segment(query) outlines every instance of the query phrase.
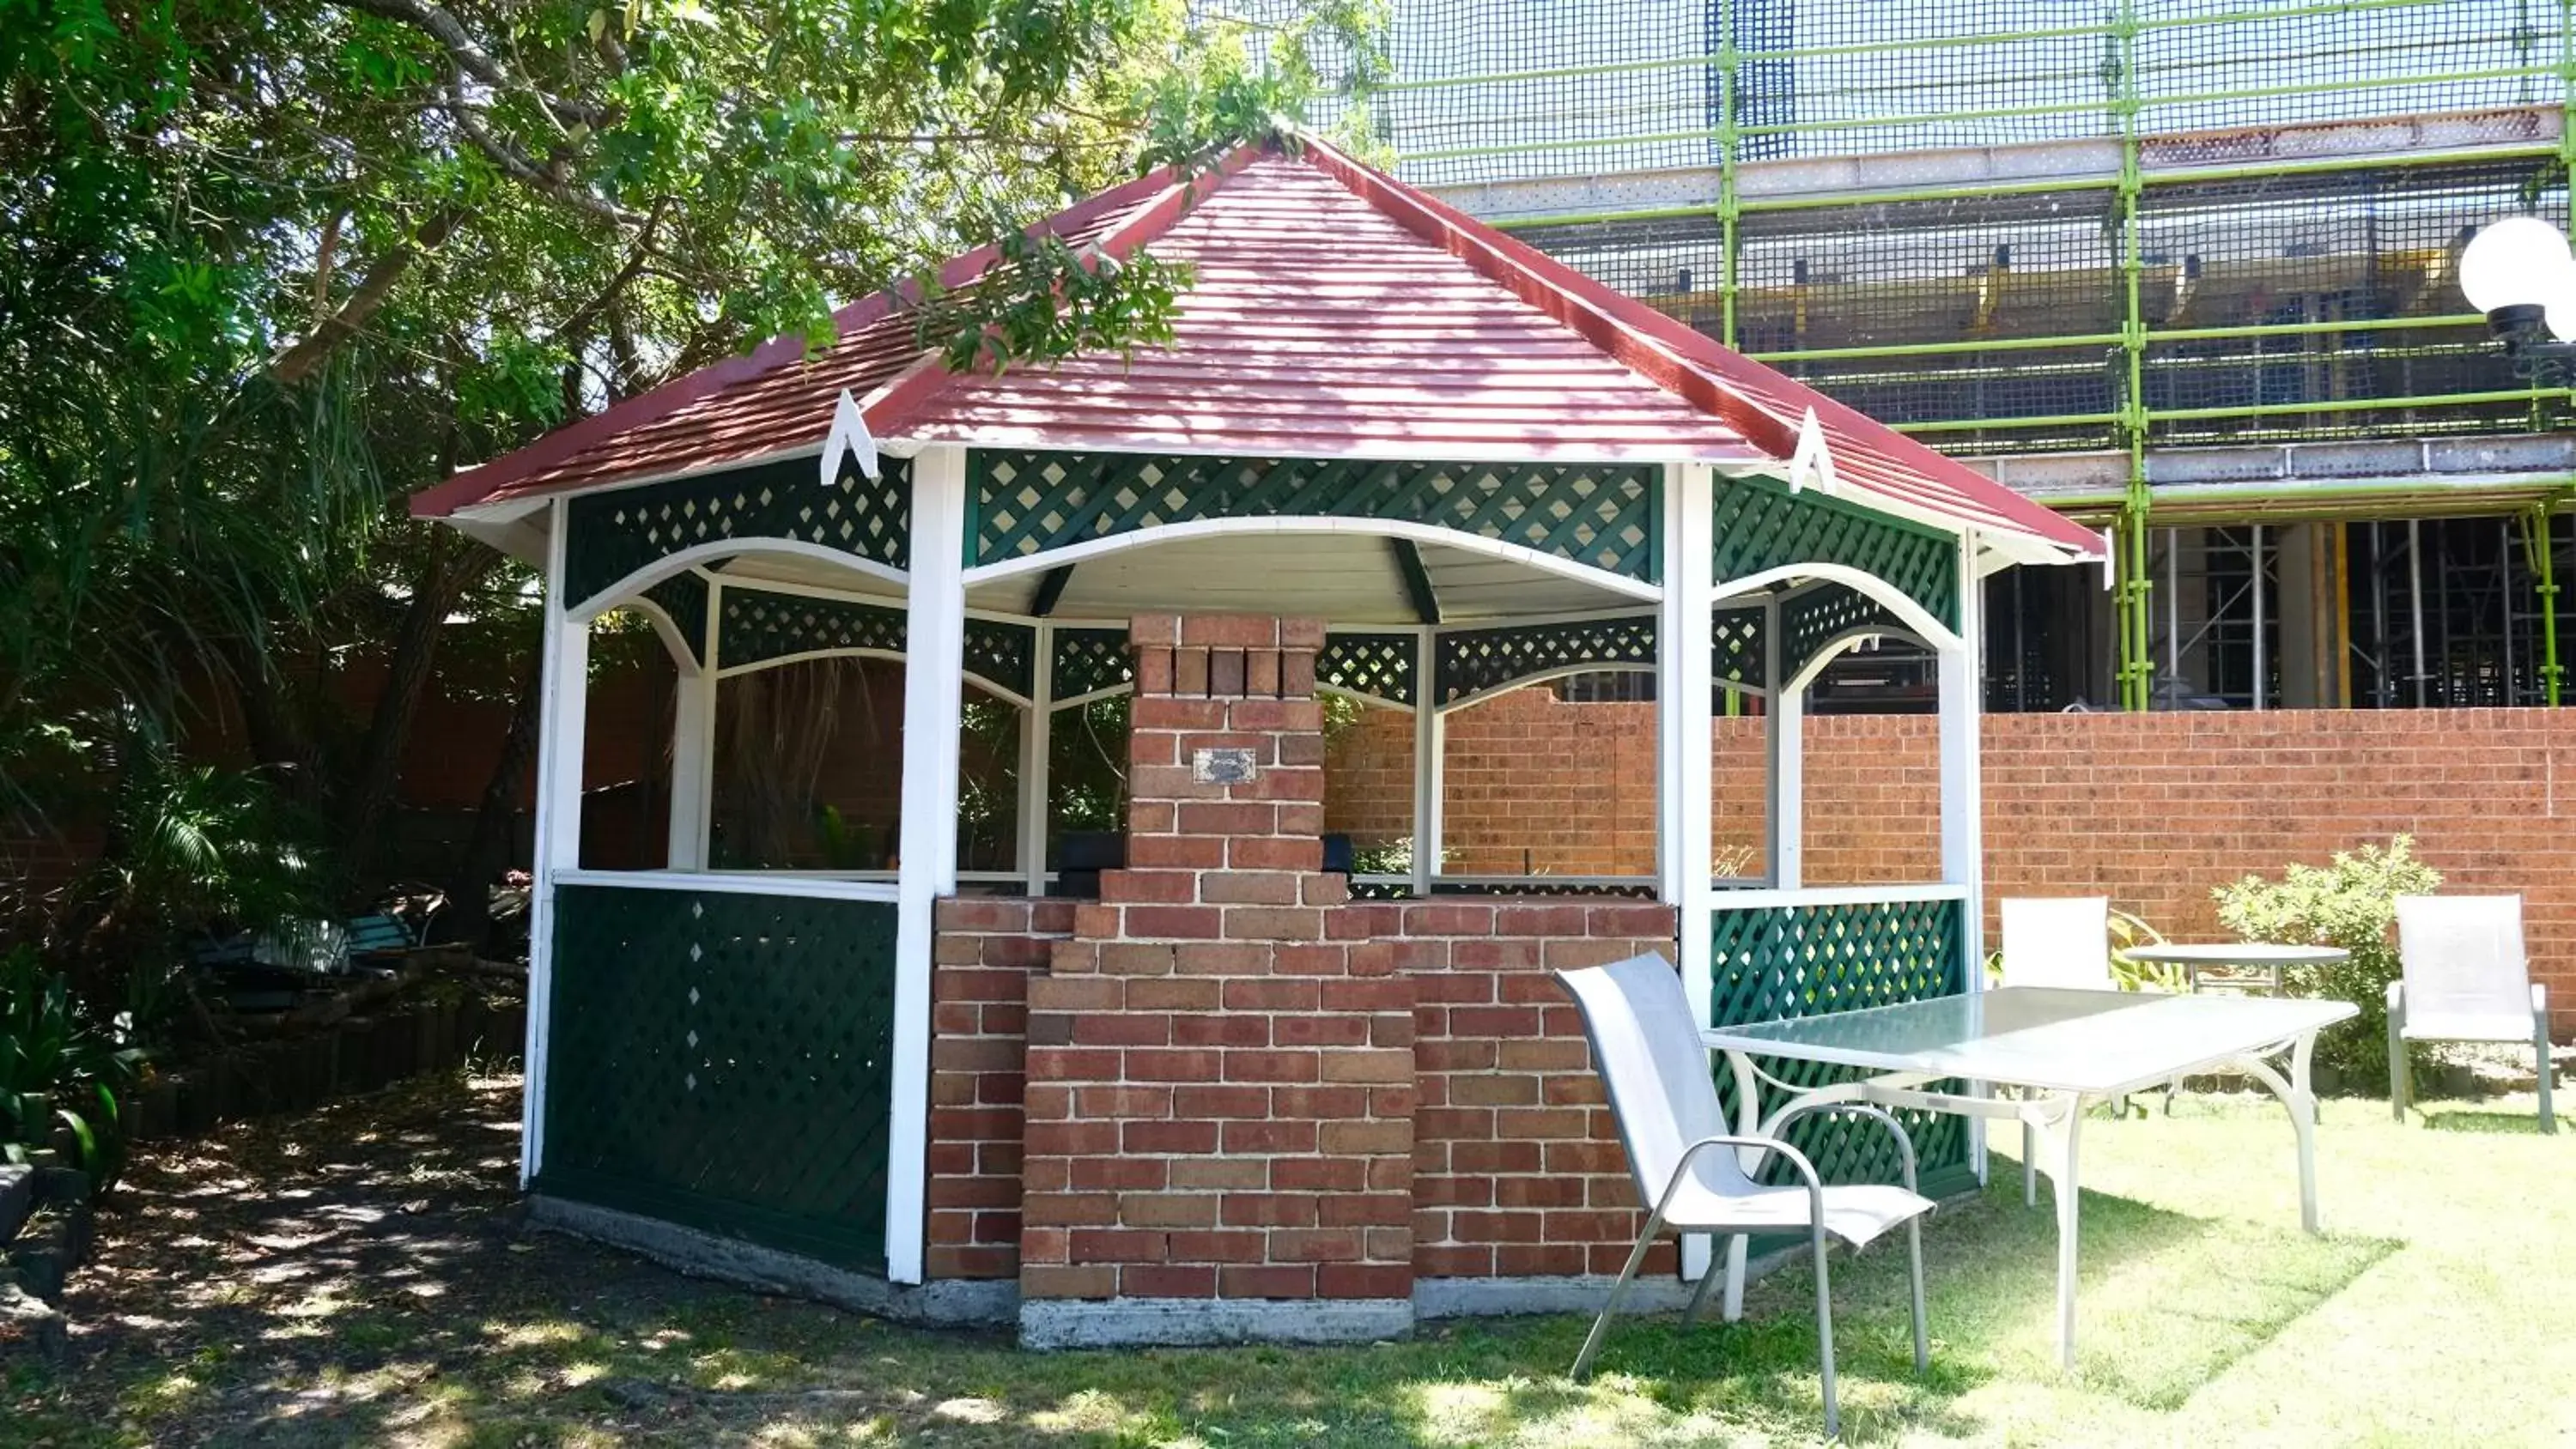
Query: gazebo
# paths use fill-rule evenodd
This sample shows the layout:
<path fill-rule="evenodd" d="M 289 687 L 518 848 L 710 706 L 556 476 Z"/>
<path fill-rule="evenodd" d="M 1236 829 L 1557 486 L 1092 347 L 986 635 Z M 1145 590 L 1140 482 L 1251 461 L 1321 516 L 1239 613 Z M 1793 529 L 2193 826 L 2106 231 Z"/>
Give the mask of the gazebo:
<path fill-rule="evenodd" d="M 812 355 L 792 337 L 636 397 L 419 495 L 413 508 L 544 567 L 547 584 L 523 1177 L 544 1217 L 700 1266 L 911 1317 L 1016 1322 L 1029 1343 L 1384 1336 L 1431 1314 L 1581 1305 L 1618 1265 L 1636 1214 L 1573 1014 L 1544 972 L 1654 949 L 1675 960 L 1704 1019 L 1731 1023 L 1979 988 L 1978 582 L 2003 566 L 2099 559 L 2099 538 L 1889 429 L 1312 140 L 1292 136 L 1112 188 L 1042 224 L 1114 257 L 1144 249 L 1195 269 L 1168 346 L 963 374 L 922 351 L 900 300 L 880 295 L 838 313 L 838 340 Z M 1440 872 L 1443 716 L 1516 685 L 1603 668 L 1652 672 L 1658 721 L 1658 876 L 1650 883 L 1454 881 Z M 901 809 L 892 871 L 722 870 L 707 854 L 718 698 L 732 681 L 791 661 L 849 655 L 902 661 Z M 1941 879 L 1809 890 L 1800 871 L 1800 700 L 1838 653 L 1886 635 L 1916 639 L 1940 661 Z M 680 673 L 662 869 L 587 868 L 581 857 L 586 681 L 593 621 L 618 608 L 648 617 Z M 1321 691 L 1411 712 L 1416 759 L 1410 875 L 1354 883 L 1324 866 Z M 1049 729 L 1066 709 L 1131 692 L 1126 841 L 1092 898 L 1068 899 L 1048 856 Z M 968 687 L 1021 713 L 1015 868 L 961 882 L 956 831 L 961 698 Z M 1760 881 L 1712 878 L 1711 729 L 1721 688 L 1760 698 L 1768 728 L 1769 848 Z M 1947 1117 L 1917 1124 L 1929 1179 L 1983 1171 L 1974 1135 Z M 1832 1171 L 1883 1172 L 1882 1145 L 1818 1121 L 1809 1146 Z M 1663 1265 L 1670 1288 L 1711 1269 L 1707 1243 Z M 945 266 L 951 288 L 992 264 L 989 249 Z M 846 392 L 875 456 L 833 420 Z"/>

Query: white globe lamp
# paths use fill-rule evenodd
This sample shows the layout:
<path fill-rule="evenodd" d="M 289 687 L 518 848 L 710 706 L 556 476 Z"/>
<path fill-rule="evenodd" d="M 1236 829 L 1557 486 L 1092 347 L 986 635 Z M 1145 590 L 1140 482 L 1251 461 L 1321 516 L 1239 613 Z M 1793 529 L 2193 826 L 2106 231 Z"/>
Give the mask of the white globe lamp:
<path fill-rule="evenodd" d="M 2470 306 L 2489 315 L 2511 308 L 2545 308 L 2561 288 L 2558 280 L 2576 266 L 2565 235 L 2545 221 L 2527 215 L 2502 219 L 2480 230 L 2463 249 L 2459 264 L 2459 281 Z"/>

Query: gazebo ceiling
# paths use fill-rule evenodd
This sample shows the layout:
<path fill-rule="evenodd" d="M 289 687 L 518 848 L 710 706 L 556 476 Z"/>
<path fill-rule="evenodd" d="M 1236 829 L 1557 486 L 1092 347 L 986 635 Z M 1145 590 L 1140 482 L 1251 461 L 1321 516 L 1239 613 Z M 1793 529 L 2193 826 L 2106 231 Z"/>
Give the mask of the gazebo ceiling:
<path fill-rule="evenodd" d="M 840 340 L 809 360 L 795 338 L 670 383 L 418 495 L 414 513 L 493 526 L 549 496 L 817 453 L 843 390 L 858 398 L 871 435 L 897 455 L 927 445 L 1244 457 L 1438 458 L 1495 463 L 1549 459 L 1711 463 L 1723 470 L 1790 475 L 1811 415 L 1844 492 L 1872 507 L 1952 527 L 1973 526 L 2020 557 L 2098 556 L 2097 536 L 1997 483 L 1316 142 L 1299 140 L 1232 151 L 1194 178 L 1160 173 L 1098 195 L 1041 225 L 1119 256 L 1144 248 L 1196 268 L 1196 284 L 1180 297 L 1170 347 L 1072 357 L 1054 366 L 956 375 L 914 345 L 910 311 L 884 294 L 839 313 Z M 973 279 L 993 258 L 979 251 L 941 270 L 949 287 Z"/>
<path fill-rule="evenodd" d="M 1167 541 L 1086 560 L 1072 569 L 1051 612 L 1057 617 L 1118 619 L 1143 612 L 1265 613 L 1322 617 L 1337 625 L 1422 623 L 1393 540 L 1353 532 L 1279 535 L 1241 534 Z M 1534 617 L 1622 606 L 1651 607 L 1631 597 L 1518 561 L 1426 542 L 1417 552 L 1442 621 L 1452 623 Z M 1030 612 L 1045 574 L 1022 574 L 968 589 L 969 606 L 1011 613 Z"/>

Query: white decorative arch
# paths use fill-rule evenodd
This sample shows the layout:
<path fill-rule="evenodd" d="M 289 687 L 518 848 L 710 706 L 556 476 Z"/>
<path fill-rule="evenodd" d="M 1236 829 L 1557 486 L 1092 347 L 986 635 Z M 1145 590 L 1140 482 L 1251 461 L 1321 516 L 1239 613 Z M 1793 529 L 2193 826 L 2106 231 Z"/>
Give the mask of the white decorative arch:
<path fill-rule="evenodd" d="M 1828 580 L 1845 584 L 1891 610 L 1922 642 L 1944 654 L 1964 647 L 1963 636 L 1942 623 L 1914 599 L 1884 579 L 1848 565 L 1816 562 L 1782 565 L 1716 585 L 1714 602 L 1763 591 L 1774 585 L 1787 582 Z"/>
<path fill-rule="evenodd" d="M 1880 624 L 1854 626 L 1834 634 L 1797 670 L 1784 686 L 1786 693 L 1801 694 L 1836 659 L 1852 651 L 1862 644 L 1876 640 L 1893 639 L 1911 642 L 1934 648 L 1939 647 L 1908 630 Z"/>
<path fill-rule="evenodd" d="M 908 588 L 909 578 L 905 571 L 818 544 L 765 536 L 712 540 L 674 552 L 641 567 L 566 609 L 567 618 L 586 621 L 669 578 L 707 560 L 754 554 L 772 554 L 799 557 L 828 564 Z"/>
<path fill-rule="evenodd" d="M 1359 690 L 1350 689 L 1318 681 L 1315 688 L 1318 695 L 1331 695 L 1367 705 L 1411 713 L 1414 705 Z"/>
<path fill-rule="evenodd" d="M 906 655 L 899 651 L 859 647 L 837 647 L 799 651 L 740 665 L 721 666 L 717 672 L 718 681 L 728 681 L 790 664 L 832 658 L 871 658 L 901 663 L 906 661 Z M 1030 698 L 965 668 L 961 673 L 966 681 L 991 696 L 1017 707 L 1026 708 L 1032 704 Z"/>
<path fill-rule="evenodd" d="M 1413 521 L 1331 517 L 1265 516 L 1245 518 L 1203 519 L 1140 529 L 969 568 L 963 577 L 970 588 L 1001 579 L 1038 572 L 1161 543 L 1238 534 L 1274 535 L 1355 534 L 1425 543 L 1506 559 L 1635 599 L 1650 601 L 1661 599 L 1661 587 L 1506 541 Z"/>
<path fill-rule="evenodd" d="M 1556 666 L 1462 695 L 1455 700 L 1436 704 L 1433 708 L 1444 715 L 1487 702 L 1521 689 L 1576 675 L 1598 673 L 1623 673 L 1653 676 L 1659 673 L 1659 665 L 1649 662 L 1582 662 Z"/>
<path fill-rule="evenodd" d="M 698 652 L 703 644 L 692 646 L 683 627 L 658 603 L 640 594 L 608 606 L 602 613 L 622 608 L 633 611 L 646 620 L 666 649 L 680 677 L 695 678 L 703 671 Z"/>

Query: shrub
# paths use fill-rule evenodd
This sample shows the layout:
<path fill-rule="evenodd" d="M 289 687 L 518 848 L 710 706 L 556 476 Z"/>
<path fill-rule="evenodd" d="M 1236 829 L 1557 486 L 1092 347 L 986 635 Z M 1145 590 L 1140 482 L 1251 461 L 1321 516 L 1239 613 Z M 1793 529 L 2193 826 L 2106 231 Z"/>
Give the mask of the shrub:
<path fill-rule="evenodd" d="M 122 1027 L 101 1023 L 78 1005 L 63 974 L 45 969 L 33 948 L 22 945 L 0 957 L 0 1159 L 16 1161 L 54 1141 L 58 1129 L 67 1129 L 77 1144 L 82 1166 L 100 1192 L 111 1184 L 123 1157 L 125 1101 L 141 1069 L 142 1053 L 122 1041 Z"/>
<path fill-rule="evenodd" d="M 2385 991 L 2401 970 L 2392 937 L 2396 896 L 2433 893 L 2442 882 L 2439 874 L 2412 855 L 2412 838 L 2400 834 L 2385 847 L 2370 846 L 2335 854 L 2327 867 L 2292 864 L 2277 882 L 2253 875 L 2214 890 L 2221 925 L 2250 941 L 2330 945 L 2349 951 L 2348 961 L 2332 966 L 2295 969 L 2285 974 L 2285 988 L 2300 995 L 2349 1001 L 2361 1008 L 2358 1020 L 2320 1034 L 2315 1063 L 2333 1069 L 2348 1084 L 2385 1078 Z"/>

